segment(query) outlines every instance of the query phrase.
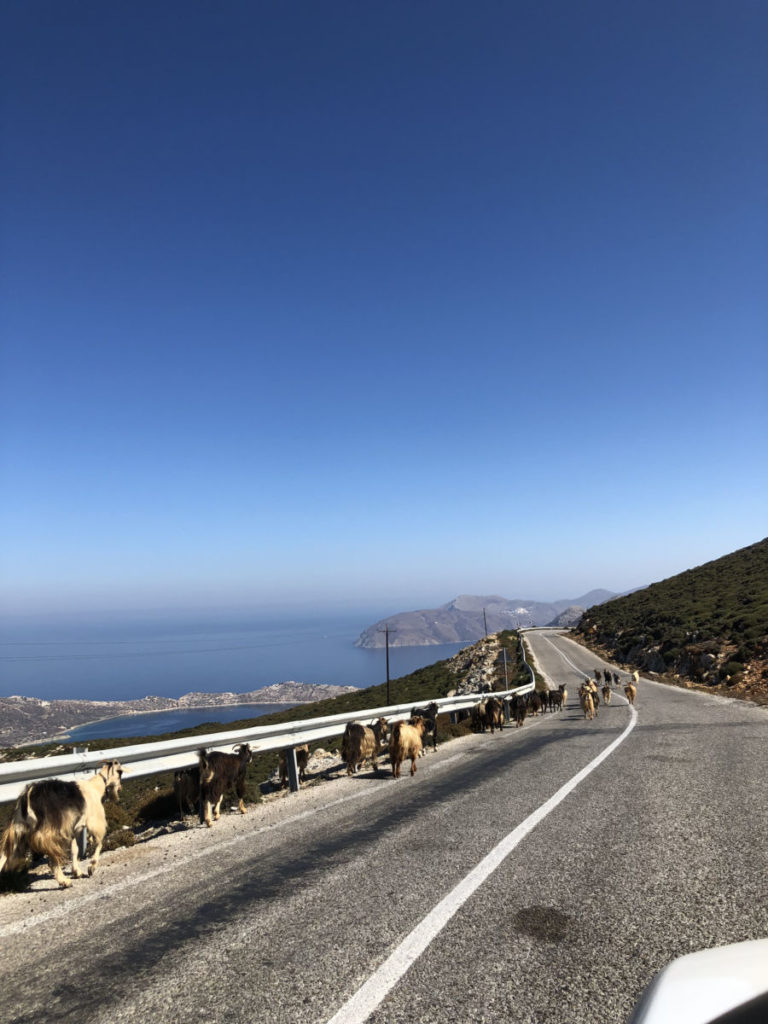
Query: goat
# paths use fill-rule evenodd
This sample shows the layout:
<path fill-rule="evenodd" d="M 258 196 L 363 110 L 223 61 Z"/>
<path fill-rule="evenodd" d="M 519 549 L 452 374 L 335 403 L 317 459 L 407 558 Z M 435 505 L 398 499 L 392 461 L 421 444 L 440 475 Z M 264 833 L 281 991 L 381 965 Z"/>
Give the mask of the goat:
<path fill-rule="evenodd" d="M 503 730 L 504 718 L 504 714 L 502 702 L 498 698 L 492 697 L 486 701 L 486 719 L 492 735 L 494 732 L 494 728 L 497 727 L 499 731 Z"/>
<path fill-rule="evenodd" d="M 416 761 L 422 748 L 423 738 L 426 731 L 426 724 L 423 718 L 416 716 L 408 722 L 396 722 L 392 729 L 389 750 L 393 773 L 393 777 L 400 778 L 401 764 L 406 758 L 411 760 L 410 775 L 416 774 Z"/>
<path fill-rule="evenodd" d="M 548 695 L 549 697 L 549 708 L 551 712 L 558 710 L 562 710 L 563 704 L 563 693 L 559 690 L 550 690 Z"/>
<path fill-rule="evenodd" d="M 296 759 L 299 775 L 299 783 L 304 782 L 306 778 L 306 768 L 308 764 L 309 756 L 309 745 L 305 743 L 294 748 L 288 748 L 280 753 L 279 758 L 278 766 L 280 781 L 280 789 L 285 788 L 288 784 L 288 759 L 291 749 L 295 749 Z"/>
<path fill-rule="evenodd" d="M 562 707 L 565 708 L 567 704 L 567 689 L 565 684 L 560 684 L 558 688 L 559 691 L 562 695 Z"/>
<path fill-rule="evenodd" d="M 433 701 L 424 707 L 413 707 L 411 710 L 411 717 L 420 717 L 424 719 L 426 724 L 427 734 L 432 734 L 432 742 L 433 750 L 437 750 L 437 717 L 439 710 L 437 703 Z M 422 753 L 426 752 L 426 748 L 424 748 Z"/>
<path fill-rule="evenodd" d="M 526 698 L 520 695 L 515 695 L 512 702 L 512 713 L 516 723 L 517 728 L 521 727 L 524 723 L 527 714 L 528 706 Z"/>
<path fill-rule="evenodd" d="M 598 688 L 595 682 L 589 679 L 585 681 L 584 689 L 588 690 L 591 697 L 592 707 L 595 716 L 598 716 L 600 700 L 599 699 Z"/>
<path fill-rule="evenodd" d="M 208 752 L 202 747 L 198 752 L 200 771 L 200 797 L 202 818 L 208 827 L 212 827 L 213 820 L 219 820 L 221 804 L 225 793 L 234 789 L 239 800 L 238 807 L 241 814 L 245 814 L 245 778 L 247 766 L 252 759 L 251 748 L 247 743 L 234 747 L 234 754 L 215 751 Z"/>
<path fill-rule="evenodd" d="M 533 691 L 528 694 L 528 710 L 532 716 L 538 715 L 542 708 L 542 702 L 540 696 L 536 691 Z"/>
<path fill-rule="evenodd" d="M 613 680 L 613 684 L 614 686 L 618 686 L 620 681 L 619 675 L 617 672 L 613 672 L 612 675 Z"/>
<path fill-rule="evenodd" d="M 610 704 L 612 693 L 610 685 L 605 685 L 602 689 L 603 701 L 606 705 Z"/>
<path fill-rule="evenodd" d="M 599 682 L 601 678 L 601 670 L 598 668 L 594 668 L 593 673 L 594 671 L 595 680 Z"/>
<path fill-rule="evenodd" d="M 93 777 L 78 782 L 50 779 L 28 785 L 16 802 L 11 821 L 0 841 L 0 870 L 16 871 L 24 866 L 28 854 L 47 856 L 55 879 L 61 888 L 72 886 L 72 881 L 64 876 L 62 866 L 70 852 L 73 878 L 85 877 L 78 858 L 78 846 L 85 829 L 94 838 L 95 848 L 87 873 L 92 876 L 97 868 L 107 827 L 103 801 L 106 796 L 119 800 L 123 768 L 117 760 L 102 765 Z"/>
<path fill-rule="evenodd" d="M 341 749 L 341 755 L 347 766 L 347 774 L 352 775 L 361 767 L 365 760 L 370 760 L 374 771 L 378 769 L 377 759 L 380 751 L 382 737 L 385 733 L 388 724 L 386 719 L 380 718 L 372 727 L 364 726 L 359 723 L 351 722 L 347 724 L 342 740 Z"/>
<path fill-rule="evenodd" d="M 200 769 L 199 765 L 175 771 L 173 787 L 179 810 L 179 818 L 183 820 L 185 807 L 189 808 L 190 813 L 199 810 L 200 792 Z"/>
<path fill-rule="evenodd" d="M 629 704 L 632 705 L 634 704 L 637 691 L 636 686 L 632 683 L 627 683 L 624 688 L 624 691 Z"/>
<path fill-rule="evenodd" d="M 476 731 L 485 732 L 488 724 L 487 715 L 487 698 L 471 708 L 471 716 L 472 728 Z"/>
<path fill-rule="evenodd" d="M 603 672 L 603 677 L 606 684 L 610 684 L 611 680 L 611 674 L 610 670 L 606 669 Z"/>
<path fill-rule="evenodd" d="M 593 719 L 595 714 L 593 700 L 593 695 L 590 689 L 585 686 L 582 686 L 579 691 L 581 705 L 585 718 Z"/>

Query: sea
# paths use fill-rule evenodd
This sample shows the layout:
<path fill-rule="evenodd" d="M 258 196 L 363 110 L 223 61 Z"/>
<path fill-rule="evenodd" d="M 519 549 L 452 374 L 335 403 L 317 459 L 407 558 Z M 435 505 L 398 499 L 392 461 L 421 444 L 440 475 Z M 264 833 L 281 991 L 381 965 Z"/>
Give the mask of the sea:
<path fill-rule="evenodd" d="M 126 700 L 150 696 L 179 697 L 190 692 L 245 692 L 286 681 L 367 687 L 386 681 L 386 651 L 355 647 L 355 639 L 376 619 L 350 614 L 309 614 L 301 616 L 203 615 L 198 614 L 120 617 L 5 620 L 0 626 L 0 696 L 20 695 L 47 699 Z M 195 708 L 116 717 L 70 731 L 71 740 L 156 735 L 211 721 L 228 722 L 281 709 L 287 705 L 255 704 L 210 708 Z M 456 653 L 466 642 L 431 646 L 389 648 L 391 680 Z"/>

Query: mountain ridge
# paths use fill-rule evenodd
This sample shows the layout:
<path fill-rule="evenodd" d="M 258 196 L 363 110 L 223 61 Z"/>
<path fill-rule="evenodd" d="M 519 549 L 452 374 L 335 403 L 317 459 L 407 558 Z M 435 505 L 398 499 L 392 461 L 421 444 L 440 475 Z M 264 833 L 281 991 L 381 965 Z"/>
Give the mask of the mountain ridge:
<path fill-rule="evenodd" d="M 582 611 L 593 605 L 616 597 L 615 592 L 596 588 L 579 598 L 564 599 L 552 602 L 542 602 L 518 598 L 510 599 L 497 595 L 460 595 L 445 604 L 433 609 L 425 609 L 399 613 L 380 620 L 363 630 L 355 645 L 364 648 L 379 648 L 385 645 L 384 629 L 390 627 L 390 646 L 427 646 L 456 642 L 476 642 L 488 633 L 531 625 L 547 625 L 567 610 L 579 607 Z"/>

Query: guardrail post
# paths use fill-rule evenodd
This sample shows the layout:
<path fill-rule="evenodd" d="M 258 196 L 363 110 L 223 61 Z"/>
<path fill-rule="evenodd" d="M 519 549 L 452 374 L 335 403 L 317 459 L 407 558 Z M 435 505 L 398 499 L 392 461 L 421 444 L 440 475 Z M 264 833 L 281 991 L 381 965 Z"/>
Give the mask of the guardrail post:
<path fill-rule="evenodd" d="M 87 827 L 84 827 L 79 837 L 79 855 L 82 861 L 87 857 L 88 832 Z"/>
<path fill-rule="evenodd" d="M 291 747 L 285 751 L 286 761 L 288 772 L 289 787 L 291 792 L 298 792 L 300 788 L 298 767 L 295 747 Z"/>
<path fill-rule="evenodd" d="M 510 702 L 509 698 L 505 698 L 503 702 L 503 707 L 504 719 L 505 723 L 509 723 L 511 721 L 511 717 Z"/>
<path fill-rule="evenodd" d="M 449 714 L 450 725 L 456 725 L 458 720 L 457 717 L 457 712 L 453 711 Z"/>

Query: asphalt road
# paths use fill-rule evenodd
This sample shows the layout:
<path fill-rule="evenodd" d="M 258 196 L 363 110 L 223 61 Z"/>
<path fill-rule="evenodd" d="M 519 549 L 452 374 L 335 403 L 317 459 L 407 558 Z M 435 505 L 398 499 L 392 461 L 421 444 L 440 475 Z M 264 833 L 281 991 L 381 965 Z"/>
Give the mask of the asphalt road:
<path fill-rule="evenodd" d="M 671 959 L 696 949 L 768 935 L 768 711 L 640 680 L 635 720 L 620 693 L 593 723 L 582 720 L 575 687 L 600 662 L 567 639 L 531 633 L 528 640 L 552 683 L 570 687 L 567 710 L 528 720 L 523 728 L 457 740 L 420 760 L 417 776 L 394 780 L 385 772 L 326 782 L 244 816 L 228 815 L 211 830 L 193 828 L 103 857 L 98 875 L 60 893 L 47 875 L 32 892 L 0 898 L 0 1022 L 55 1022 L 318 1022 L 363 1020 L 351 1001 L 362 988 L 371 1022 L 622 1022 L 652 975 Z M 496 850 L 498 861 L 476 876 L 469 874 Z M 609 749 L 608 755 L 574 786 L 573 778 Z"/>

